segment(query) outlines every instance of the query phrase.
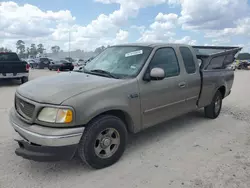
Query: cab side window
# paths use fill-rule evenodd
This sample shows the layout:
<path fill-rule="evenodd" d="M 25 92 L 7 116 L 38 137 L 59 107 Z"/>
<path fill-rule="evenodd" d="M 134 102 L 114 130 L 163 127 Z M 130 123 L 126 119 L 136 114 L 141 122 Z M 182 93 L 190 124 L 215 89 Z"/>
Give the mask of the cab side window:
<path fill-rule="evenodd" d="M 177 76 L 180 74 L 180 70 L 178 61 L 176 55 L 176 54 L 173 48 L 161 48 L 156 51 L 153 58 L 152 59 L 150 63 L 150 70 L 153 68 L 161 68 L 165 71 L 166 77 L 170 77 Z"/>
<path fill-rule="evenodd" d="M 194 60 L 193 55 L 189 48 L 185 47 L 180 47 L 180 50 L 182 57 L 185 67 L 186 71 L 188 74 L 192 74 L 196 72 L 196 66 Z"/>

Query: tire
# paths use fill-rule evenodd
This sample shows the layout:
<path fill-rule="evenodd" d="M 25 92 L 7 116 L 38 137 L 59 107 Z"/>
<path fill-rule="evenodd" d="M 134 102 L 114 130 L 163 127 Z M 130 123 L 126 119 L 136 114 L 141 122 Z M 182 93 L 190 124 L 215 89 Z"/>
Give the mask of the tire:
<path fill-rule="evenodd" d="M 220 91 L 217 91 L 214 97 L 213 98 L 212 103 L 204 108 L 205 115 L 206 117 L 211 119 L 215 119 L 219 116 L 222 106 L 222 95 Z"/>
<path fill-rule="evenodd" d="M 71 71 L 73 71 L 73 68 L 68 69 Z"/>
<path fill-rule="evenodd" d="M 23 84 L 27 82 L 28 82 L 28 77 L 22 77 L 21 80 L 21 84 Z"/>
<path fill-rule="evenodd" d="M 122 120 L 115 116 L 109 115 L 103 115 L 91 121 L 84 131 L 83 135 L 79 143 L 78 150 L 78 154 L 82 161 L 92 168 L 97 169 L 101 169 L 112 165 L 118 161 L 123 154 L 125 150 L 127 141 L 127 135 L 128 135 L 127 131 L 126 126 Z M 105 147 L 110 149 L 111 153 L 110 154 L 106 153 Z M 111 135 L 110 138 L 110 143 L 107 138 L 107 135 Z M 112 143 L 117 143 L 116 145 Z"/>

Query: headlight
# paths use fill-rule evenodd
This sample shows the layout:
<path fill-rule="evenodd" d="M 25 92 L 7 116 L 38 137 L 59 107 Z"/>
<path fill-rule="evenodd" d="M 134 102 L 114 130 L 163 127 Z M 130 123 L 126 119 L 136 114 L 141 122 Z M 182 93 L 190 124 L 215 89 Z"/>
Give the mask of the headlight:
<path fill-rule="evenodd" d="M 73 114 L 72 110 L 68 109 L 53 108 L 49 107 L 45 107 L 45 109 L 44 107 L 40 113 L 39 112 L 38 119 L 40 121 L 52 123 L 71 123 L 73 120 Z"/>

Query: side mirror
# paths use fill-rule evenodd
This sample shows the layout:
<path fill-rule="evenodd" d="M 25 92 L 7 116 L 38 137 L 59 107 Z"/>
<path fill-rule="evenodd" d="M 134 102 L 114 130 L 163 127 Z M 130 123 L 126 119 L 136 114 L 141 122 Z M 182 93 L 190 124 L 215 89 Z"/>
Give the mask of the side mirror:
<path fill-rule="evenodd" d="M 155 68 L 151 69 L 151 71 L 145 74 L 143 80 L 148 81 L 148 82 L 152 80 L 163 80 L 165 77 L 165 71 L 161 68 Z"/>
<path fill-rule="evenodd" d="M 150 76 L 152 80 L 163 80 L 165 77 L 165 71 L 161 68 L 153 68 L 150 72 Z"/>

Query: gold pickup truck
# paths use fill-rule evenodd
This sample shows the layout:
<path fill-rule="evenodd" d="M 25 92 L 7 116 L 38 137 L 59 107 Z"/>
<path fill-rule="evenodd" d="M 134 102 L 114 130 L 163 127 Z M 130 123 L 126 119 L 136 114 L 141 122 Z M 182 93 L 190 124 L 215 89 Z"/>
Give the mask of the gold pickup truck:
<path fill-rule="evenodd" d="M 232 63 L 235 55 L 242 48 L 236 47 L 192 46 L 181 44 L 153 44 L 131 44 L 111 46 L 97 56 L 85 66 L 79 70 L 36 79 L 22 85 L 16 90 L 14 106 L 10 113 L 10 123 L 22 139 L 17 140 L 19 146 L 15 151 L 17 155 L 30 160 L 41 161 L 70 160 L 74 155 L 79 155 L 82 160 L 92 167 L 98 169 L 112 165 L 120 159 L 126 147 L 128 133 L 136 133 L 150 127 L 199 108 L 204 108 L 206 117 L 214 119 L 219 116 L 222 105 L 222 100 L 230 94 L 234 78 L 234 71 L 225 68 Z"/>

